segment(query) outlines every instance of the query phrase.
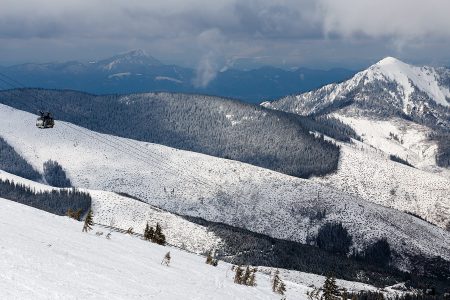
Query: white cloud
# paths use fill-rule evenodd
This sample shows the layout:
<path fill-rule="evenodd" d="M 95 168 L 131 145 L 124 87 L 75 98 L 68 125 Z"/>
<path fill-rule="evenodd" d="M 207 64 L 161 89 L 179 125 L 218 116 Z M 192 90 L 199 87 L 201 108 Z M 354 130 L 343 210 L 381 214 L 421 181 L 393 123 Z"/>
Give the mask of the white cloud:
<path fill-rule="evenodd" d="M 343 0 L 318 0 L 325 32 L 328 34 L 337 34 L 347 37 L 351 37 L 359 35 L 365 35 L 371 37 L 392 37 L 409 40 L 411 39 L 436 38 L 450 38 L 450 19 L 447 14 L 450 10 L 450 1 L 444 0 Z"/>
<path fill-rule="evenodd" d="M 450 0 L 284 0 L 153 0 L 149 1 L 137 0 L 0 0 L 2 5 L 0 11 L 0 61 L 61 60 L 85 58 L 99 58 L 133 48 L 144 48 L 154 56 L 166 62 L 197 67 L 198 84 L 202 85 L 213 79 L 218 70 L 233 64 L 240 57 L 260 63 L 295 65 L 340 62 L 341 66 L 358 65 L 382 56 L 400 54 L 406 57 L 416 57 L 420 60 L 428 56 L 449 62 L 450 58 L 450 19 L 446 16 L 450 8 Z M 261 63 L 256 57 L 264 57 Z"/>

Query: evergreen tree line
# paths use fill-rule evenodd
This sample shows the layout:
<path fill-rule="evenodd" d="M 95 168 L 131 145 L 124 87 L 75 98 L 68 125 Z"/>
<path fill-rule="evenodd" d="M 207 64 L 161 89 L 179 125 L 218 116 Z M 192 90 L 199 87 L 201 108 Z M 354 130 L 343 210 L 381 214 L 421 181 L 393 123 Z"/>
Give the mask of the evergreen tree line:
<path fill-rule="evenodd" d="M 44 161 L 43 167 L 44 173 L 44 177 L 48 184 L 55 187 L 65 188 L 67 187 L 71 187 L 71 183 L 70 179 L 68 179 L 64 170 L 60 164 L 57 161 L 49 160 L 45 162 Z"/>
<path fill-rule="evenodd" d="M 222 260 L 243 265 L 256 265 L 295 270 L 316 274 L 331 273 L 345 280 L 358 281 L 360 273 L 364 273 L 368 279 L 364 282 L 379 286 L 390 285 L 400 281 L 407 281 L 411 278 L 409 274 L 398 270 L 390 265 L 382 265 L 372 260 L 374 256 L 368 246 L 366 250 L 367 254 L 361 253 L 352 254 L 350 250 L 352 243 L 333 243 L 337 238 L 343 236 L 346 241 L 350 240 L 345 229 L 339 225 L 332 226 L 342 233 L 330 233 L 330 244 L 325 242 L 327 234 L 320 234 L 324 246 L 321 248 L 316 245 L 315 239 L 311 240 L 311 245 L 291 241 L 278 239 L 244 229 L 191 217 L 184 217 L 190 221 L 204 226 L 223 240 L 223 246 L 217 250 L 216 255 Z M 328 225 L 323 225 L 325 233 L 330 230 Z"/>
<path fill-rule="evenodd" d="M 339 287 L 334 276 L 328 275 L 325 280 L 323 286 L 319 288 L 315 288 L 311 291 L 306 292 L 309 300 L 345 300 L 349 299 L 354 300 L 409 300 L 450 300 L 450 293 L 441 294 L 437 296 L 434 289 L 415 290 L 414 292 L 403 292 L 405 293 L 386 296 L 382 291 L 376 291 L 364 290 L 356 292 L 350 292 L 343 288 Z"/>
<path fill-rule="evenodd" d="M 310 240 L 310 244 L 303 244 L 291 241 L 278 239 L 265 235 L 220 223 L 216 223 L 193 217 L 184 217 L 190 221 L 202 225 L 219 237 L 223 242 L 222 246 L 216 251 L 216 257 L 227 262 L 243 265 L 255 265 L 295 270 L 315 274 L 333 274 L 340 278 L 351 281 L 361 281 L 378 287 L 382 287 L 401 282 L 408 282 L 412 287 L 423 288 L 433 286 L 441 294 L 445 289 L 445 285 L 450 286 L 450 274 L 446 273 L 445 269 L 450 270 L 450 264 L 442 260 L 437 261 L 427 257 L 413 256 L 406 258 L 418 268 L 410 273 L 396 269 L 391 263 L 395 256 L 386 239 L 381 238 L 368 245 L 359 252 L 351 250 L 353 240 L 343 225 L 338 223 L 323 224 L 317 235 Z M 316 239 L 318 235 L 322 248 L 318 247 Z M 348 242 L 344 243 L 337 241 L 341 239 Z M 360 274 L 365 274 L 362 280 Z M 426 285 L 421 285 L 425 281 Z"/>
<path fill-rule="evenodd" d="M 256 276 L 257 268 L 248 266 L 244 267 L 239 265 L 237 266 L 233 266 L 232 269 L 235 273 L 234 279 L 234 283 L 243 285 L 252 286 L 256 286 Z"/>
<path fill-rule="evenodd" d="M 69 209 L 75 211 L 79 210 L 83 213 L 87 212 L 91 206 L 91 196 L 87 193 L 79 191 L 75 189 L 63 190 L 56 190 L 40 192 L 36 192 L 33 188 L 7 180 L 5 181 L 0 181 L 0 197 L 43 210 L 58 215 L 66 215 Z"/>
<path fill-rule="evenodd" d="M 352 237 L 342 223 L 328 222 L 321 226 L 315 239 L 315 245 L 321 249 L 333 253 L 344 256 L 349 254 L 350 249 L 353 244 Z M 360 252 L 353 251 L 352 256 L 355 259 L 367 262 L 382 267 L 386 267 L 391 263 L 392 255 L 389 243 L 385 237 L 369 245 L 363 250 Z"/>
<path fill-rule="evenodd" d="M 389 159 L 395 162 L 397 162 L 403 164 L 407 166 L 415 168 L 414 167 L 414 166 L 408 162 L 408 161 L 401 158 L 395 155 L 391 154 L 390 156 L 389 154 Z"/>
<path fill-rule="evenodd" d="M 17 153 L 15 149 L 7 143 L 7 141 L 0 137 L 0 169 L 12 174 L 35 181 L 38 181 L 42 179 L 41 174 L 32 167 L 21 155 Z M 43 163 L 43 168 L 44 172 L 43 177 L 50 186 L 65 188 L 66 187 L 71 187 L 71 183 L 61 165 L 57 161 L 49 160 Z"/>
<path fill-rule="evenodd" d="M 438 166 L 445 167 L 447 168 L 450 167 L 450 133 L 441 130 L 435 132 L 428 137 L 431 139 L 437 141 L 438 147 L 436 155 L 436 162 Z"/>
<path fill-rule="evenodd" d="M 312 119 L 299 118 L 286 113 L 266 109 L 258 105 L 245 104 L 237 101 L 208 96 L 164 93 L 96 96 L 72 91 L 61 91 L 33 89 L 23 89 L 14 91 L 27 98 L 38 95 L 53 104 L 46 108 L 54 113 L 57 119 L 62 119 L 93 130 L 143 141 L 161 144 L 177 148 L 240 161 L 295 176 L 304 178 L 314 175 L 324 175 L 337 169 L 340 149 L 336 145 L 310 134 L 310 130 L 326 128 L 331 132 L 338 132 L 343 126 L 332 120 L 319 122 Z M 0 95 L 0 102 L 21 109 L 26 109 L 11 92 L 3 91 Z"/>
<path fill-rule="evenodd" d="M 8 144 L 7 141 L 0 137 L 0 169 L 12 174 L 28 179 L 36 181 L 41 179 L 41 175 L 20 155 L 15 151 L 15 149 Z"/>
<path fill-rule="evenodd" d="M 330 116 L 324 115 L 314 115 L 307 117 L 294 114 L 287 113 L 283 117 L 293 119 L 293 122 L 299 122 L 303 127 L 309 131 L 313 132 L 317 132 L 323 135 L 326 135 L 340 141 L 345 142 L 350 142 L 352 138 L 356 140 L 361 140 L 361 137 L 355 132 L 353 128 L 336 118 Z"/>
<path fill-rule="evenodd" d="M 156 243 L 160 245 L 165 245 L 166 241 L 165 235 L 162 233 L 162 229 L 158 222 L 155 228 L 149 226 L 148 221 L 145 228 L 143 236 L 145 240 L 150 241 L 154 243 Z"/>

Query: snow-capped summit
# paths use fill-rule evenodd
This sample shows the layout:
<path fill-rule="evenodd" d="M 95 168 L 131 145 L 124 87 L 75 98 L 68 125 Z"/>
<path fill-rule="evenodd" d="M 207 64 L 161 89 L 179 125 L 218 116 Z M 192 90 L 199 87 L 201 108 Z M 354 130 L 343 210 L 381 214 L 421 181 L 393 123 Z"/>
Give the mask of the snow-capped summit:
<path fill-rule="evenodd" d="M 445 108 L 450 107 L 450 70 L 445 68 L 435 68 L 427 66 L 419 67 L 410 65 L 392 57 L 386 57 L 368 68 L 358 73 L 350 79 L 344 82 L 327 85 L 317 90 L 295 96 L 290 96 L 271 103 L 263 103 L 267 107 L 307 115 L 333 111 L 349 106 L 385 116 L 398 115 L 407 115 L 423 119 L 427 122 L 439 123 L 448 126 L 445 115 Z"/>
<path fill-rule="evenodd" d="M 398 64 L 405 64 L 405 63 L 394 57 L 388 56 L 382 59 L 378 62 L 377 61 L 376 65 L 381 65 Z"/>

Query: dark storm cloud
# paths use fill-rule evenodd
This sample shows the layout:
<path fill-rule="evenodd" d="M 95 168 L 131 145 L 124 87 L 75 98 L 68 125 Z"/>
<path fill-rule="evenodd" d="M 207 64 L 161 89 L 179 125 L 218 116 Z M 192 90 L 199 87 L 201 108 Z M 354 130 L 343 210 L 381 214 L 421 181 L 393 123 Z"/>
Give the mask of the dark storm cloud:
<path fill-rule="evenodd" d="M 4 63 L 24 61 L 43 60 L 85 59 L 105 56 L 132 48 L 143 48 L 158 58 L 168 62 L 198 66 L 198 85 L 206 85 L 218 70 L 241 63 L 252 61 L 257 64 L 331 66 L 357 67 L 386 55 L 392 55 L 427 63 L 426 58 L 448 63 L 450 50 L 450 19 L 446 16 L 450 8 L 450 2 L 445 0 L 389 0 L 220 0 L 214 1 L 196 0 L 63 0 L 1 0 L 0 19 L 0 62 Z"/>

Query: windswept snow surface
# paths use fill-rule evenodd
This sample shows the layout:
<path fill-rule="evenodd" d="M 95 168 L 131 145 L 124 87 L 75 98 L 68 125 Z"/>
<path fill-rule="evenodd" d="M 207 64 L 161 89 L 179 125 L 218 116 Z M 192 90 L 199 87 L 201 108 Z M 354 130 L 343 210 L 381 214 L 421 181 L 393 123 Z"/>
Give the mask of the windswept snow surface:
<path fill-rule="evenodd" d="M 1 226 L 0 253 L 0 299 L 7 299 L 225 299 L 277 299 L 281 297 L 271 292 L 270 277 L 262 273 L 256 273 L 257 287 L 250 287 L 234 284 L 231 265 L 221 262 L 217 268 L 205 264 L 205 258 L 172 248 L 160 246 L 125 234 L 113 233 L 110 240 L 105 238 L 105 233 L 99 237 L 94 232 L 103 230 L 97 227 L 89 233 L 82 233 L 82 223 L 65 217 L 56 216 L 39 210 L 0 198 L 0 222 Z M 287 281 L 287 299 L 306 299 L 307 287 Z M 167 251 L 170 251 L 172 259 L 169 267 L 160 264 Z"/>
<path fill-rule="evenodd" d="M 42 171 L 42 163 L 49 159 L 57 160 L 66 170 L 73 184 L 78 187 L 100 190 L 126 192 L 156 206 L 175 213 L 200 217 L 211 221 L 220 222 L 276 237 L 305 243 L 308 236 L 314 236 L 320 226 L 329 221 L 342 222 L 352 235 L 356 248 L 361 248 L 385 236 L 395 251 L 400 254 L 422 253 L 430 256 L 439 255 L 450 261 L 450 233 L 409 215 L 365 201 L 359 198 L 308 180 L 300 179 L 242 163 L 162 146 L 103 135 L 63 122 L 56 122 L 55 128 L 50 130 L 39 130 L 34 127 L 35 116 L 1 105 L 0 110 L 0 135 L 6 140 L 36 168 Z M 326 209 L 326 218 L 315 221 L 314 215 Z M 131 144 L 140 149 L 139 154 L 127 146 Z M 408 261 L 402 261 L 403 267 L 408 268 Z M 108 146 L 114 140 L 115 146 Z"/>

